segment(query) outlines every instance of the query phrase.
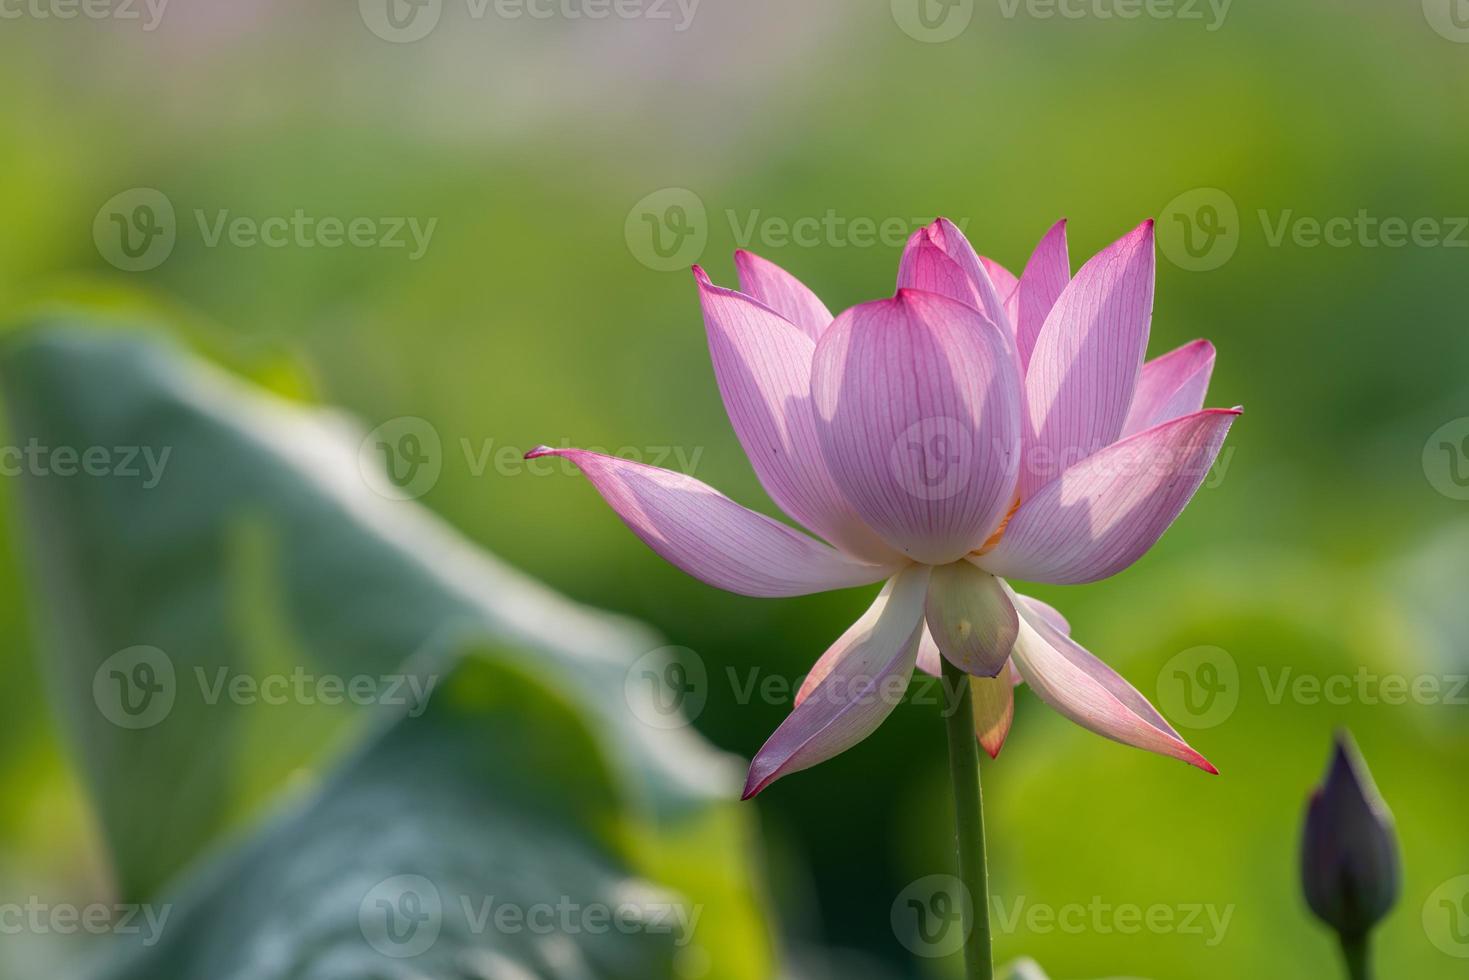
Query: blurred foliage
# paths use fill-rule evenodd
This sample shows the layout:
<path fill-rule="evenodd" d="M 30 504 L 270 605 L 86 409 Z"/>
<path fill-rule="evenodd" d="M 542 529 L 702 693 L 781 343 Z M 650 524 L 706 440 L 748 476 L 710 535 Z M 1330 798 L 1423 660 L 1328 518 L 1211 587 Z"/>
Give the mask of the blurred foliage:
<path fill-rule="evenodd" d="M 739 773 L 682 729 L 655 731 L 640 721 L 622 687 L 629 665 L 656 645 L 649 633 L 568 603 L 472 549 L 410 501 L 379 496 L 359 472 L 361 436 L 334 414 L 289 406 L 142 335 L 85 330 L 74 320 L 45 320 L 9 337 L 0 365 L 12 433 L 18 445 L 107 447 L 111 472 L 76 480 L 33 469 L 22 480 L 26 534 L 53 694 L 91 791 L 117 880 L 116 900 L 166 912 L 176 924 L 132 941 L 138 956 L 118 976 L 343 976 L 382 971 L 410 951 L 420 976 L 497 976 L 513 968 L 538 973 L 576 962 L 598 976 L 671 977 L 704 972 L 712 959 L 732 976 L 768 976 L 768 942 L 753 894 L 742 826 L 730 799 Z M 562 938 L 489 928 L 478 916 L 496 902 L 518 907 L 682 910 L 686 932 L 576 928 Z M 374 896 L 394 909 L 408 892 L 416 914 L 435 903 L 429 947 L 391 941 L 358 924 Z M 185 870 L 228 840 L 243 840 L 202 870 Z M 376 713 L 380 733 L 362 750 L 361 716 Z M 249 831 L 285 795 L 294 811 Z"/>
<path fill-rule="evenodd" d="M 977 3 L 971 27 L 947 44 L 922 44 L 896 28 L 888 3 L 704 0 L 687 32 L 652 22 L 462 19 L 412 45 L 374 38 L 351 9 L 218 1 L 176 8 L 152 34 L 110 23 L 8 21 L 1 42 L 0 302 L 35 308 L 78 297 L 113 308 L 168 308 L 196 346 L 286 392 L 316 388 L 372 426 L 403 415 L 428 419 L 443 442 L 443 474 L 422 500 L 476 542 L 573 597 L 643 619 L 699 657 L 711 681 L 697 728 L 720 746 L 748 757 L 787 712 L 788 700 L 740 697 L 748 676 L 794 681 L 868 602 L 866 593 L 763 602 L 714 593 L 644 550 L 579 478 L 517 466 L 516 453 L 542 442 L 682 451 L 700 477 L 748 504 L 770 510 L 722 414 L 688 274 L 649 270 L 623 236 L 630 207 L 662 187 L 689 187 L 705 205 L 710 236 L 700 258 L 718 282 L 733 282 L 729 253 L 752 216 L 961 219 L 980 248 L 1017 271 L 1044 227 L 1069 216 L 1073 264 L 1193 188 L 1220 188 L 1239 210 L 1239 248 L 1222 266 L 1194 273 L 1160 258 L 1153 352 L 1205 335 L 1221 350 L 1210 404 L 1244 404 L 1222 471 L 1149 557 L 1112 582 L 1036 592 L 1068 613 L 1079 639 L 1158 700 L 1174 657 L 1201 645 L 1222 648 L 1239 669 L 1238 708 L 1210 728 L 1178 728 L 1224 771 L 1218 780 L 1094 739 L 1022 696 L 1012 743 L 986 773 L 996 888 L 1007 902 L 1207 903 L 1236 909 L 1220 944 L 1175 931 L 1001 933 L 1001 954 L 1035 956 L 1052 977 L 1320 975 L 1335 953 L 1293 890 L 1297 821 L 1335 725 L 1350 724 L 1397 819 L 1406 862 L 1403 905 L 1383 926 L 1380 957 L 1404 977 L 1455 977 L 1462 966 L 1427 940 L 1420 913 L 1438 884 L 1469 871 L 1462 773 L 1469 756 L 1464 705 L 1270 698 L 1280 676 L 1457 675 L 1467 671 L 1465 502 L 1439 493 L 1423 469 L 1424 444 L 1439 426 L 1469 411 L 1466 249 L 1273 244 L 1267 230 L 1284 218 L 1469 216 L 1469 131 L 1457 122 L 1469 85 L 1469 48 L 1436 34 L 1418 4 L 1234 3 L 1220 28 L 1178 19 L 1036 18 Z M 892 938 L 889 905 L 908 882 L 946 867 L 949 832 L 940 725 L 931 706 L 910 704 L 859 748 L 759 797 L 778 923 L 790 940 L 842 951 L 842 975 L 941 975 L 953 964 L 915 959 Z M 70 895 L 106 894 L 104 860 L 43 698 L 38 647 L 18 595 L 33 588 L 14 562 L 0 616 L 11 737 L 0 745 L 0 867 L 15 894 L 37 880 Z M 419 262 L 393 250 L 206 247 L 193 214 L 287 215 L 299 208 L 318 215 L 439 218 L 430 249 Z M 181 217 L 178 246 L 157 270 L 123 275 L 104 261 L 90 236 L 95 213 L 114 193 L 141 185 L 166 192 Z M 895 247 L 774 245 L 758 236 L 748 245 L 801 275 L 836 309 L 886 292 L 897 264 Z M 20 528 L 12 480 L 0 480 L 9 540 Z"/>

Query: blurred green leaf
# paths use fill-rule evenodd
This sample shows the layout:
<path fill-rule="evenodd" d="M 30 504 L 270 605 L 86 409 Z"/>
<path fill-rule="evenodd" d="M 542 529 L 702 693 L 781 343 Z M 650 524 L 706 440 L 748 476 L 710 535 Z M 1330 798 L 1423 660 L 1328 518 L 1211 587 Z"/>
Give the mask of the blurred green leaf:
<path fill-rule="evenodd" d="M 182 910 L 197 941 L 147 953 L 213 976 L 248 955 L 317 956 L 313 929 L 280 945 L 274 930 L 316 908 L 311 892 L 418 864 L 452 891 L 524 897 L 551 883 L 577 903 L 606 902 L 626 880 L 650 880 L 706 910 L 692 958 L 710 957 L 731 977 L 768 973 L 769 945 L 747 871 L 746 826 L 731 804 L 738 783 L 725 761 L 685 729 L 664 730 L 641 722 L 626 681 L 629 665 L 658 644 L 643 628 L 573 605 L 479 552 L 381 477 L 376 445 L 339 416 L 282 402 L 153 338 L 51 318 L 8 339 L 0 363 L 14 446 L 39 448 L 23 468 L 20 497 L 53 691 L 100 814 L 123 899 L 156 900 L 164 884 L 229 830 L 239 837 L 266 801 L 305 783 L 353 737 L 365 707 L 403 711 L 408 717 L 344 771 L 328 777 L 300 811 L 190 883 Z M 658 958 L 602 949 L 614 940 L 589 938 L 575 953 L 602 963 L 631 955 L 637 969 L 596 975 L 657 976 L 675 953 L 664 936 Z M 445 690 L 435 690 L 447 659 L 469 647 L 478 653 Z M 340 935 L 342 909 L 321 898 L 325 935 Z M 67 447 L 96 469 L 69 475 Z M 232 906 L 244 892 L 255 919 Z M 271 872 L 265 854 L 284 862 Z"/>
<path fill-rule="evenodd" d="M 542 683 L 491 658 L 472 656 L 446 677 L 420 717 L 404 714 L 306 801 L 267 825 L 265 830 L 194 877 L 175 903 L 154 906 L 153 921 L 127 940 L 134 949 L 103 974 L 113 978 L 206 977 L 502 977 L 563 974 L 632 978 L 673 977 L 706 961 L 707 951 L 695 944 L 704 913 L 702 903 L 634 876 L 609 835 L 625 817 L 618 789 L 601 763 L 596 739 L 573 706 Z"/>

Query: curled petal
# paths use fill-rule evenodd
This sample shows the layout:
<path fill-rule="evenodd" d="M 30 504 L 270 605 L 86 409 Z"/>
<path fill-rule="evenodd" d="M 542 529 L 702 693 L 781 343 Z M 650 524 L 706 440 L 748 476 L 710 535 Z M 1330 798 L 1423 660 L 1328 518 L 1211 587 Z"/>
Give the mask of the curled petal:
<path fill-rule="evenodd" d="M 1133 401 L 1123 428 L 1124 437 L 1178 417 L 1196 412 L 1202 408 L 1215 361 L 1215 348 L 1206 340 L 1196 340 L 1145 363 L 1142 369 Z"/>
<path fill-rule="evenodd" d="M 1110 667 L 1030 611 L 1021 608 L 1020 635 L 1014 651 L 1015 666 L 1038 697 L 1068 719 L 1097 734 L 1128 745 L 1185 761 L 1214 775 L 1218 770 L 1188 745 L 1147 700 Z"/>
<path fill-rule="evenodd" d="M 810 370 L 815 344 L 807 335 L 756 299 L 712 284 L 700 268 L 695 269 L 716 379 L 732 425 L 765 490 L 786 514 L 849 554 L 878 563 L 895 559 L 894 552 L 864 525 L 836 487 L 820 453 L 810 401 Z"/>
<path fill-rule="evenodd" d="M 735 252 L 735 263 L 742 291 L 758 300 L 798 327 L 814 342 L 832 321 L 834 317 L 816 294 L 797 278 L 774 263 L 742 249 Z"/>
<path fill-rule="evenodd" d="M 970 676 L 968 680 L 971 690 L 976 734 L 981 745 L 992 758 L 997 758 L 1012 726 L 1014 711 L 1014 688 L 1018 682 L 1013 665 L 1008 660 L 995 677 Z"/>
<path fill-rule="evenodd" d="M 966 673 L 988 678 L 997 676 L 1005 666 L 1017 636 L 1018 626 L 1017 614 L 998 579 L 969 562 L 963 560 L 934 568 L 925 605 L 927 628 L 943 656 Z"/>
<path fill-rule="evenodd" d="M 818 342 L 812 373 L 812 393 L 821 452 L 842 495 L 872 530 L 909 558 L 933 565 L 958 560 L 988 537 L 1008 509 L 1015 484 L 1021 429 L 1018 370 L 1005 335 L 975 309 L 936 294 L 901 289 L 895 298 L 859 306 L 842 313 Z"/>
<path fill-rule="evenodd" d="M 1025 501 L 1011 518 L 999 543 L 976 561 L 995 575 L 1059 584 L 1085 583 L 1110 576 L 1132 564 L 1158 540 L 1191 498 L 1211 468 L 1231 424 L 1240 410 L 1210 409 L 1168 422 L 1120 441 L 1071 468 Z"/>
<path fill-rule="evenodd" d="M 655 552 L 693 577 L 727 591 L 758 597 L 793 596 L 867 584 L 890 576 L 893 568 L 861 563 L 778 522 L 739 505 L 702 482 L 679 473 L 584 450 L 541 447 L 528 454 L 527 459 L 553 454 L 570 460 L 578 466 L 627 526 Z"/>
<path fill-rule="evenodd" d="M 1130 407 L 1147 344 L 1153 303 L 1154 269 L 1153 225 L 1151 220 L 1089 260 L 1062 291 L 1040 329 L 1025 376 L 1029 445 L 1020 488 L 1023 499 L 1065 470 L 1118 439 Z"/>
<path fill-rule="evenodd" d="M 828 760 L 868 737 L 900 702 L 910 677 L 922 628 L 923 602 L 930 572 L 926 566 L 911 566 L 890 579 L 870 609 L 823 655 L 804 686 L 796 707 L 765 743 L 752 762 L 742 799 L 749 799 L 778 778 Z"/>
<path fill-rule="evenodd" d="M 1070 266 L 1066 235 L 1066 220 L 1062 219 L 1049 229 L 1040 241 L 1024 268 L 1016 293 L 1016 335 L 1018 351 L 1023 368 L 1028 366 L 1032 352 L 1045 321 L 1070 279 Z"/>

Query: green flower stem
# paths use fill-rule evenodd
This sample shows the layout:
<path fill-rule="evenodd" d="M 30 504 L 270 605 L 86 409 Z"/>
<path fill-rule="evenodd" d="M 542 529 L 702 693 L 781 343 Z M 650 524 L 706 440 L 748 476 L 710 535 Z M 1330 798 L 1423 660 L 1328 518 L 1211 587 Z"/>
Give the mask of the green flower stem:
<path fill-rule="evenodd" d="M 942 670 L 945 687 L 957 694 L 954 710 L 945 717 L 957 830 L 958 875 L 972 898 L 971 920 L 963 923 L 965 931 L 965 980 L 993 980 L 992 950 L 989 911 L 989 899 L 977 736 L 975 732 L 972 696 L 967 675 L 943 658 Z"/>
<path fill-rule="evenodd" d="M 1368 934 L 1355 937 L 1341 937 L 1341 944 L 1349 980 L 1370 980 L 1370 944 Z"/>

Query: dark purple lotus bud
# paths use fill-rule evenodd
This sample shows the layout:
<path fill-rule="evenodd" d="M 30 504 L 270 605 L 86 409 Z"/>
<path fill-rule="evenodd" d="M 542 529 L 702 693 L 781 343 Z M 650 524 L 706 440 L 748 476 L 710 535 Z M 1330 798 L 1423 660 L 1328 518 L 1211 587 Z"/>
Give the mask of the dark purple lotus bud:
<path fill-rule="evenodd" d="M 1306 899 L 1313 912 L 1346 939 L 1362 938 L 1394 906 L 1400 890 L 1400 864 L 1391 815 L 1380 796 L 1350 734 L 1342 730 L 1337 736 L 1335 749 L 1324 783 L 1311 795 L 1306 812 L 1301 859 L 1302 881 Z"/>

